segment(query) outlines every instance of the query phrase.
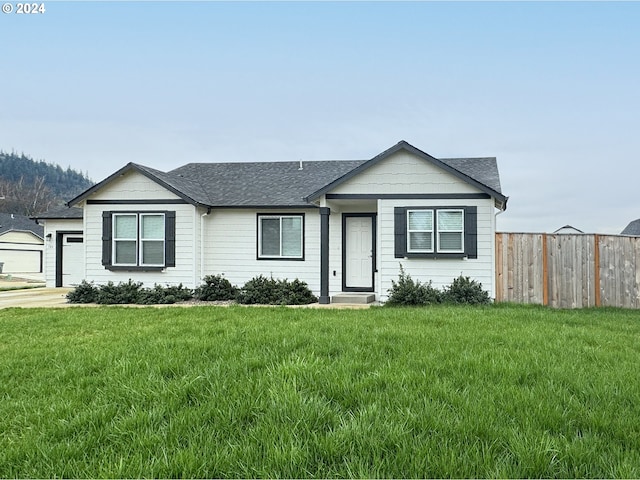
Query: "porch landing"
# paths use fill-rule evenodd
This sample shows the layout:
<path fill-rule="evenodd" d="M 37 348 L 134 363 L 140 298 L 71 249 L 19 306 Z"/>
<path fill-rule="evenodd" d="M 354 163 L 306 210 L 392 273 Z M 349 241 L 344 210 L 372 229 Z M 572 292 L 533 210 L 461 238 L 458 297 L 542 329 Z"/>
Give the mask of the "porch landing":
<path fill-rule="evenodd" d="M 342 292 L 331 297 L 331 303 L 334 304 L 368 304 L 375 302 L 375 293 L 346 292 Z"/>

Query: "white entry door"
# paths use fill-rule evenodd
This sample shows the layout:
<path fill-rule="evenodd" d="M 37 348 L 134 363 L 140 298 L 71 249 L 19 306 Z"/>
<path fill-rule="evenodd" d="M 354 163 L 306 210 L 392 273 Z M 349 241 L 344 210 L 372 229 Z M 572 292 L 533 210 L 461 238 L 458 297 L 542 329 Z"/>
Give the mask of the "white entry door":
<path fill-rule="evenodd" d="M 374 214 L 368 214 L 366 215 L 345 215 L 344 220 L 344 228 L 343 232 L 344 238 L 344 258 L 343 262 L 344 288 L 350 290 L 373 291 L 374 253 Z"/>
<path fill-rule="evenodd" d="M 81 283 L 84 276 L 84 257 L 83 234 L 62 234 L 62 286 L 67 287 L 75 286 Z"/>

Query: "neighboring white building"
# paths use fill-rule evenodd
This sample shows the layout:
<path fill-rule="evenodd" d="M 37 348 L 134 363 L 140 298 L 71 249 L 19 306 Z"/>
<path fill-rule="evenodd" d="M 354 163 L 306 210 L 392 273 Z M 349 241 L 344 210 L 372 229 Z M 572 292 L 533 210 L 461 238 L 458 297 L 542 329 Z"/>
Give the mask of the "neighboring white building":
<path fill-rule="evenodd" d="M 398 278 L 400 263 L 415 280 L 433 281 L 434 287 L 448 285 L 460 274 L 476 279 L 495 297 L 495 211 L 506 209 L 507 197 L 502 195 L 496 158 L 437 159 L 403 141 L 370 160 L 358 161 L 333 161 L 188 164 L 168 173 L 131 163 L 70 201 L 72 209 L 38 216 L 45 224 L 45 267 L 48 286 L 74 285 L 83 279 L 99 284 L 132 280 L 153 284 L 180 284 L 195 288 L 206 275 L 221 274 L 238 286 L 257 275 L 304 280 L 324 304 L 340 292 L 370 292 L 384 302 L 392 281 Z"/>
<path fill-rule="evenodd" d="M 0 213 L 0 263 L 2 267 L 1 271 L 5 274 L 22 273 L 43 273 L 43 226 L 26 216 L 4 213 Z"/>

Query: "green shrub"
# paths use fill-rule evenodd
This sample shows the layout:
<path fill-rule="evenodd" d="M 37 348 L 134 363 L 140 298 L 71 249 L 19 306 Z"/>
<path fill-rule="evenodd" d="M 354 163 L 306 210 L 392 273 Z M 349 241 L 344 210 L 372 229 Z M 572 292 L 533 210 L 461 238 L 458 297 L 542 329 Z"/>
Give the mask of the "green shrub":
<path fill-rule="evenodd" d="M 237 295 L 237 301 L 242 304 L 278 304 L 277 298 L 278 296 L 278 288 L 277 281 L 272 277 L 268 278 L 262 275 L 259 275 L 246 282 Z"/>
<path fill-rule="evenodd" d="M 454 304 L 478 305 L 489 304 L 490 302 L 489 293 L 482 289 L 482 284 L 474 280 L 471 280 L 470 277 L 464 277 L 461 275 L 453 281 L 451 285 L 445 288 L 442 294 L 443 303 Z"/>
<path fill-rule="evenodd" d="M 75 289 L 67 293 L 66 297 L 69 303 L 85 304 L 88 303 L 95 303 L 97 299 L 98 295 L 98 290 L 93 284 L 83 280 Z"/>
<path fill-rule="evenodd" d="M 173 304 L 180 301 L 185 301 L 193 298 L 193 290 L 186 288 L 181 284 L 177 286 L 168 286 L 164 287 L 156 283 L 152 289 L 143 289 L 139 291 L 138 299 L 136 303 L 152 305 L 155 304 Z"/>
<path fill-rule="evenodd" d="M 238 288 L 234 286 L 225 278 L 221 275 L 209 275 L 204 277 L 204 284 L 197 288 L 194 295 L 196 299 L 204 301 L 219 301 L 234 300 L 238 293 Z"/>
<path fill-rule="evenodd" d="M 96 303 L 101 304 L 137 304 L 141 288 L 143 284 L 142 282 L 133 282 L 130 278 L 127 283 L 121 282 L 117 285 L 110 281 L 106 284 L 99 287 Z"/>
<path fill-rule="evenodd" d="M 400 263 L 400 271 L 398 281 L 391 280 L 392 288 L 388 290 L 390 295 L 385 305 L 392 306 L 423 306 L 441 303 L 441 294 L 439 290 L 433 287 L 431 280 L 426 284 L 422 284 L 419 280 L 415 281 L 404 270 Z"/>
<path fill-rule="evenodd" d="M 282 280 L 278 281 L 279 294 L 281 299 L 281 304 L 288 305 L 304 305 L 317 302 L 318 300 L 316 296 L 310 290 L 307 283 L 298 279 L 294 279 L 293 281 Z"/>
<path fill-rule="evenodd" d="M 112 282 L 97 287 L 90 283 L 84 281 L 73 290 L 67 294 L 67 298 L 70 303 L 126 304 L 172 304 L 181 301 L 185 301 L 193 298 L 193 290 L 184 287 L 181 283 L 177 286 L 168 286 L 164 287 L 156 284 L 152 289 L 142 288 L 142 283 L 134 282 L 130 279 L 127 283 L 121 282 L 116 285 Z"/>
<path fill-rule="evenodd" d="M 262 274 L 246 282 L 237 295 L 237 301 L 242 304 L 259 304 L 282 305 L 299 305 L 317 302 L 317 299 L 309 289 L 307 283 L 296 279 L 290 282 L 287 280 L 277 280 L 272 277 L 266 278 Z"/>

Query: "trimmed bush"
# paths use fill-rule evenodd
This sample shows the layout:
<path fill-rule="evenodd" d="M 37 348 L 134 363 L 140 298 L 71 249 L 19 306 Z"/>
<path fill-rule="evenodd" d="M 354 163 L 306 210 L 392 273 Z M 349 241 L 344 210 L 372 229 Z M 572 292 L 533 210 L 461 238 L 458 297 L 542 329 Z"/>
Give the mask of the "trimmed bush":
<path fill-rule="evenodd" d="M 431 280 L 426 284 L 422 284 L 419 280 L 415 281 L 404 270 L 400 263 L 400 272 L 398 281 L 391 280 L 392 288 L 388 290 L 390 294 L 385 306 L 423 306 L 441 303 L 441 294 L 439 290 L 433 287 Z"/>
<path fill-rule="evenodd" d="M 67 293 L 66 297 L 69 303 L 85 304 L 90 303 L 96 303 L 98 295 L 98 290 L 93 284 L 83 280 L 75 289 Z"/>
<path fill-rule="evenodd" d="M 238 288 L 234 286 L 225 278 L 221 275 L 209 275 L 204 277 L 204 284 L 198 287 L 195 291 L 194 295 L 196 299 L 204 301 L 219 301 L 234 300 L 238 293 Z"/>
<path fill-rule="evenodd" d="M 173 304 L 177 302 L 189 300 L 193 297 L 193 290 L 186 288 L 181 284 L 177 286 L 168 286 L 164 287 L 160 285 L 156 284 L 153 289 L 144 289 L 139 292 L 137 303 L 150 305 L 155 304 Z"/>
<path fill-rule="evenodd" d="M 317 299 L 309 289 L 307 283 L 296 279 L 290 282 L 287 280 L 277 280 L 272 277 L 268 278 L 262 275 L 260 275 L 248 281 L 245 284 L 240 290 L 237 296 L 238 303 L 245 304 L 293 305 L 301 305 L 317 302 Z"/>
<path fill-rule="evenodd" d="M 101 304 L 135 304 L 138 302 L 139 294 L 143 284 L 142 282 L 133 282 L 130 278 L 127 283 L 121 282 L 117 285 L 110 281 L 105 285 L 99 286 L 96 303 Z"/>
<path fill-rule="evenodd" d="M 477 305 L 489 304 L 490 300 L 489 293 L 482 289 L 482 284 L 468 277 L 464 277 L 461 275 L 453 281 L 451 285 L 445 288 L 442 294 L 443 303 L 454 304 Z"/>
<path fill-rule="evenodd" d="M 287 305 L 304 305 L 318 302 L 317 297 L 311 292 L 306 282 L 296 279 L 290 282 L 286 280 L 280 280 L 278 285 L 280 292 L 282 302 L 280 303 Z"/>
<path fill-rule="evenodd" d="M 278 304 L 277 281 L 272 277 L 268 278 L 262 275 L 259 275 L 246 282 L 237 295 L 237 301 L 242 304 Z"/>
<path fill-rule="evenodd" d="M 191 299 L 194 296 L 192 290 L 186 288 L 181 284 L 177 286 L 169 286 L 163 287 L 157 284 L 151 289 L 142 288 L 142 283 L 134 282 L 130 279 L 127 283 L 121 282 L 116 285 L 112 282 L 97 287 L 90 283 L 84 281 L 73 290 L 67 294 L 67 300 L 71 303 L 125 304 L 170 304 Z"/>

